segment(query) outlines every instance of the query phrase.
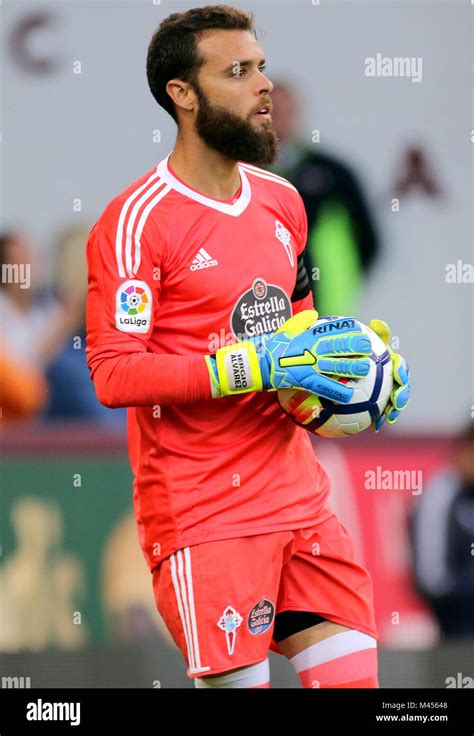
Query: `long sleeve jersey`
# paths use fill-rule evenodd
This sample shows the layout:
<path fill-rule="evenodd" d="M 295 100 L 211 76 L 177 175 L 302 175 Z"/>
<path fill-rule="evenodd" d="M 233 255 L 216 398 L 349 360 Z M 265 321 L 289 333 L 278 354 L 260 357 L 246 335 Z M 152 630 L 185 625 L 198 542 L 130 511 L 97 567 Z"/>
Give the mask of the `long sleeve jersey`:
<path fill-rule="evenodd" d="M 134 477 L 133 500 L 140 544 L 150 570 L 177 549 L 203 542 L 305 527 L 324 520 L 330 513 L 325 505 L 329 490 L 328 478 L 316 459 L 308 434 L 281 411 L 275 392 L 258 392 L 212 399 L 211 383 L 204 355 L 250 336 L 273 332 L 295 313 L 314 306 L 303 258 L 307 235 L 307 220 L 301 196 L 286 179 L 249 164 L 239 163 L 240 189 L 233 198 L 224 201 L 208 197 L 185 184 L 170 168 L 168 156 L 112 200 L 91 230 L 87 245 L 89 284 L 87 306 L 87 361 L 99 400 L 109 407 L 128 406 L 128 439 L 131 465 Z"/>

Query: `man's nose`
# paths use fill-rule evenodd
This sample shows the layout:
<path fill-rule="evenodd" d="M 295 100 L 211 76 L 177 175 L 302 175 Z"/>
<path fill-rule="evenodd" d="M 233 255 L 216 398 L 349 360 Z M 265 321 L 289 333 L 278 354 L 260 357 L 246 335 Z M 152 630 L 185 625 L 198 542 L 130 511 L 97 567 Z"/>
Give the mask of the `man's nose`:
<path fill-rule="evenodd" d="M 260 79 L 259 77 L 258 94 L 266 93 L 270 95 L 273 90 L 274 86 L 270 80 L 263 72 L 259 71 Z"/>

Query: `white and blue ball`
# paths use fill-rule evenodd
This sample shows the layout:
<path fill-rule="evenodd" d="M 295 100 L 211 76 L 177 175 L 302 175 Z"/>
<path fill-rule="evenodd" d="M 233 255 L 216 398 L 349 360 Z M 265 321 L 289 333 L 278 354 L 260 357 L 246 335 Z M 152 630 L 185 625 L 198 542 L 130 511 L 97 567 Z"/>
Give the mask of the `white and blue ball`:
<path fill-rule="evenodd" d="M 354 329 L 360 330 L 369 336 L 372 346 L 372 353 L 369 357 L 370 369 L 368 375 L 362 378 L 337 378 L 339 382 L 354 388 L 354 394 L 349 403 L 345 404 L 333 401 L 299 389 L 286 389 L 278 391 L 278 400 L 282 409 L 298 424 L 308 431 L 320 436 L 330 438 L 337 438 L 355 435 L 371 426 L 382 413 L 386 406 L 393 388 L 392 361 L 387 347 L 379 336 L 359 320 L 355 320 Z M 319 325 L 344 317 L 320 317 L 315 324 Z"/>

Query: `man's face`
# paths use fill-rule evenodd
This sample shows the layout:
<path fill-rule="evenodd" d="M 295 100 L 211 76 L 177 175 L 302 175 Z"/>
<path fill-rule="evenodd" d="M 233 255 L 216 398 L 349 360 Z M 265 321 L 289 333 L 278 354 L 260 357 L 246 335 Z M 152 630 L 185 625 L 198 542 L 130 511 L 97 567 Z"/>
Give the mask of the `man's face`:
<path fill-rule="evenodd" d="M 199 104 L 195 120 L 196 131 L 207 145 L 232 160 L 258 164 L 271 163 L 276 160 L 278 153 L 278 140 L 272 124 L 271 113 L 272 105 L 270 96 L 273 86 L 263 72 L 264 60 L 262 50 L 253 35 L 246 31 L 216 31 L 208 34 L 199 41 L 198 46 L 200 52 L 206 60 L 199 71 L 196 88 Z M 264 107 L 268 111 L 263 114 L 259 113 Z"/>

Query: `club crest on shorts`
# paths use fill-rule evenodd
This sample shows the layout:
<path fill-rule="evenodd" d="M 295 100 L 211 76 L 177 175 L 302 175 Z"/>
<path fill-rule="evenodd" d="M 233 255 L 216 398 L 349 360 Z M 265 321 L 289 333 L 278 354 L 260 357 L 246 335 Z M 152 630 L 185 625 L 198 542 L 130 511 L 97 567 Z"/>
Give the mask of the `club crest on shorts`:
<path fill-rule="evenodd" d="M 258 603 L 253 606 L 248 616 L 247 625 L 249 632 L 254 635 L 257 635 L 262 633 L 269 629 L 274 619 L 275 613 L 275 607 L 272 601 L 263 597 Z"/>
<path fill-rule="evenodd" d="M 236 629 L 240 626 L 243 620 L 242 616 L 230 605 L 227 605 L 221 617 L 217 623 L 218 627 L 225 632 L 226 636 L 227 647 L 229 655 L 233 655 L 234 651 L 236 634 Z"/>

